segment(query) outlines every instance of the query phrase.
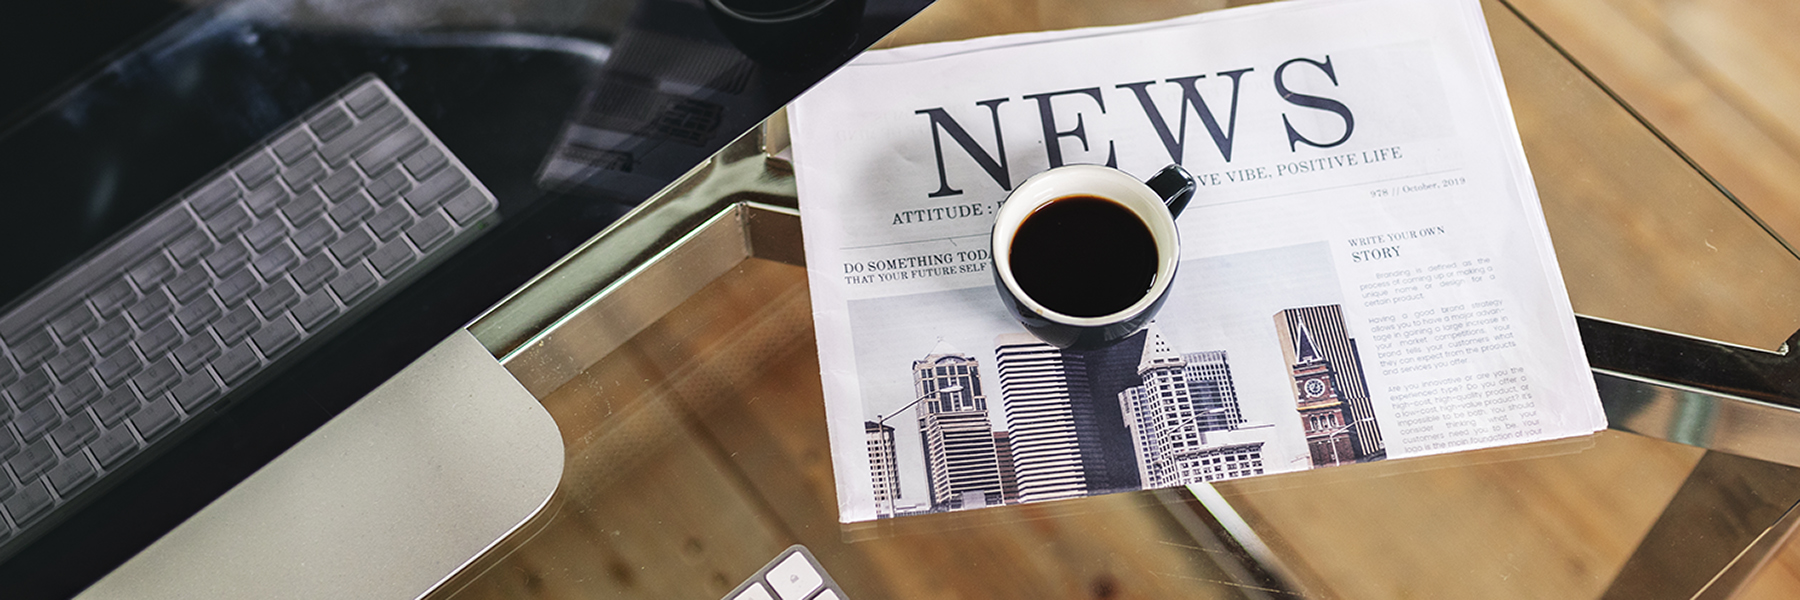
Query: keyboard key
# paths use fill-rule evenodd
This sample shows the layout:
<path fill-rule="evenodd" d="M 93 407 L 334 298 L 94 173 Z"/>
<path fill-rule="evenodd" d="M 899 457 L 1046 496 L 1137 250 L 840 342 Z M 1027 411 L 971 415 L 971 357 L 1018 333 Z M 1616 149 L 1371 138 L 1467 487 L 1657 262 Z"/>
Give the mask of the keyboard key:
<path fill-rule="evenodd" d="M 345 104 L 359 116 L 367 116 L 372 112 L 387 105 L 389 101 L 386 94 L 379 88 L 375 86 L 364 86 L 357 89 L 343 99 Z"/>
<path fill-rule="evenodd" d="M 167 284 L 165 288 L 174 298 L 178 303 L 185 304 L 192 302 L 196 297 L 204 295 L 205 290 L 210 286 L 212 280 L 210 275 L 205 269 L 196 267 L 184 270 Z"/>
<path fill-rule="evenodd" d="M 14 405 L 22 409 L 36 404 L 47 397 L 46 393 L 51 386 L 51 379 L 46 369 L 40 367 L 32 370 L 23 375 L 20 379 L 7 386 L 6 391 L 13 401 Z"/>
<path fill-rule="evenodd" d="M 52 353 L 57 349 L 49 331 L 40 329 L 17 344 L 12 345 L 13 357 L 22 366 L 35 365 L 38 361 Z"/>
<path fill-rule="evenodd" d="M 158 285 L 174 272 L 175 266 L 169 259 L 160 252 L 153 252 L 150 256 L 144 259 L 129 270 L 128 274 L 139 289 L 149 289 Z"/>
<path fill-rule="evenodd" d="M 80 448 L 99 436 L 100 431 L 93 417 L 85 411 L 75 412 L 66 422 L 51 432 L 51 439 L 64 456 L 73 456 L 78 453 Z"/>
<path fill-rule="evenodd" d="M 11 478 L 0 476 L 0 499 L 7 498 L 12 494 L 15 488 Z M 0 532 L 5 532 L 7 535 L 0 535 L 0 540 L 4 539 L 12 533 L 4 526 L 4 522 L 0 520 Z"/>
<path fill-rule="evenodd" d="M 448 162 L 446 155 L 438 148 L 434 146 L 426 146 L 401 161 L 405 168 L 417 179 L 423 179 L 431 175 Z"/>
<path fill-rule="evenodd" d="M 216 250 L 207 256 L 204 261 L 213 272 L 220 276 L 230 275 L 245 264 L 249 256 L 249 249 L 242 240 L 234 239 L 223 244 Z"/>
<path fill-rule="evenodd" d="M 171 394 L 184 411 L 191 416 L 196 414 L 209 406 L 220 397 L 222 390 L 208 372 L 202 371 L 188 378 L 174 388 Z"/>
<path fill-rule="evenodd" d="M 202 297 L 184 307 L 175 313 L 175 319 L 180 325 L 182 330 L 191 335 L 205 328 L 214 318 L 222 313 L 223 309 L 219 302 L 208 295 L 203 295 Z"/>
<path fill-rule="evenodd" d="M 336 136 L 347 130 L 352 124 L 349 114 L 344 108 L 333 105 L 327 107 L 308 120 L 307 126 L 311 129 L 320 140 L 328 142 Z"/>
<path fill-rule="evenodd" d="M 389 130 L 403 122 L 403 114 L 398 107 L 390 105 L 376 111 L 345 133 L 320 148 L 319 154 L 332 165 L 343 165 L 351 156 Z"/>
<path fill-rule="evenodd" d="M 102 468 L 111 469 L 115 468 L 138 447 L 138 442 L 127 427 L 115 427 L 98 436 L 96 440 L 88 446 Z"/>
<path fill-rule="evenodd" d="M 22 444 L 13 434 L 10 429 L 0 426 L 0 461 L 9 458 L 22 448 Z M 2 473 L 0 473 L 0 481 L 6 480 Z"/>
<path fill-rule="evenodd" d="M 265 281 L 276 279 L 293 265 L 299 261 L 300 257 L 296 250 L 289 244 L 284 242 L 278 244 L 252 261 L 253 266 Z"/>
<path fill-rule="evenodd" d="M 204 333 L 195 336 L 175 350 L 173 354 L 177 362 L 186 372 L 193 373 L 202 369 L 208 360 L 219 354 L 222 348 L 217 340 L 210 335 Z"/>
<path fill-rule="evenodd" d="M 377 282 L 374 275 L 365 264 L 357 264 L 347 269 L 329 284 L 332 291 L 345 305 L 350 305 L 374 287 Z"/>
<path fill-rule="evenodd" d="M 110 319 L 98 329 L 91 333 L 86 338 L 98 353 L 103 356 L 108 355 L 129 340 L 132 334 L 131 324 L 125 319 Z"/>
<path fill-rule="evenodd" d="M 91 482 L 96 474 L 96 469 L 84 454 L 75 454 L 50 470 L 46 478 L 54 490 L 66 499 L 79 489 Z"/>
<path fill-rule="evenodd" d="M 23 440 L 29 443 L 38 439 L 46 431 L 61 422 L 62 418 L 53 402 L 40 402 L 22 410 L 14 416 L 13 423 L 18 430 Z"/>
<path fill-rule="evenodd" d="M 274 319 L 299 300 L 299 292 L 293 284 L 284 278 L 274 282 L 253 297 L 252 302 L 266 319 Z"/>
<path fill-rule="evenodd" d="M 34 480 L 15 492 L 2 503 L 15 522 L 21 527 L 33 522 L 50 507 L 52 500 L 50 493 L 44 482 Z"/>
<path fill-rule="evenodd" d="M 259 151 L 243 160 L 235 167 L 234 172 L 246 187 L 253 189 L 262 185 L 277 172 L 277 165 L 273 157 L 266 151 Z"/>
<path fill-rule="evenodd" d="M 74 344 L 44 363 L 51 371 L 58 381 L 68 381 L 76 375 L 85 372 L 86 368 L 93 363 L 94 357 L 84 344 L 77 340 Z"/>
<path fill-rule="evenodd" d="M 331 217 L 341 230 L 350 230 L 375 210 L 375 205 L 366 193 L 359 189 L 348 195 L 329 211 Z"/>
<path fill-rule="evenodd" d="M 329 245 L 329 250 L 338 263 L 348 265 L 353 264 L 375 246 L 375 240 L 364 228 L 358 227 L 356 229 L 348 231 L 336 241 Z"/>
<path fill-rule="evenodd" d="M 132 303 L 137 297 L 137 293 L 124 277 L 115 278 L 107 285 L 98 289 L 90 298 L 96 310 L 105 318 L 110 318 L 126 305 Z"/>
<path fill-rule="evenodd" d="M 305 226 L 322 213 L 325 207 L 324 199 L 315 188 L 297 196 L 281 207 L 280 212 L 292 223 L 296 226 Z"/>
<path fill-rule="evenodd" d="M 72 343 L 76 336 L 86 333 L 98 325 L 99 321 L 94 312 L 83 303 L 78 303 L 51 321 L 50 328 L 65 345 Z"/>
<path fill-rule="evenodd" d="M 53 396 L 65 413 L 74 414 L 99 397 L 102 391 L 99 381 L 92 372 L 84 371 L 70 382 L 56 389 Z"/>
<path fill-rule="evenodd" d="M 455 169 L 446 169 L 439 171 L 423 181 L 412 191 L 404 195 L 406 202 L 418 213 L 422 215 L 430 211 L 451 194 L 462 189 L 469 183 L 461 172 Z"/>
<path fill-rule="evenodd" d="M 57 457 L 55 451 L 51 448 L 49 440 L 38 440 L 34 443 L 28 442 L 24 448 L 7 462 L 16 476 L 22 481 L 31 481 L 54 463 Z"/>
<path fill-rule="evenodd" d="M 213 290 L 223 304 L 229 307 L 238 305 L 247 297 L 261 288 L 261 284 L 251 270 L 241 270 L 225 277 L 215 284 Z"/>
<path fill-rule="evenodd" d="M 160 398 L 151 401 L 129 417 L 129 421 L 137 430 L 141 437 L 148 441 L 164 432 L 179 419 L 179 415 L 170 401 Z"/>
<path fill-rule="evenodd" d="M 266 252 L 287 237 L 288 230 L 285 222 L 278 218 L 266 218 L 244 232 L 244 237 L 251 247 L 258 252 Z"/>
<path fill-rule="evenodd" d="M 252 217 L 249 211 L 242 206 L 234 203 L 206 220 L 207 229 L 218 239 L 223 240 L 229 239 L 250 225 Z"/>
<path fill-rule="evenodd" d="M 278 207 L 286 203 L 292 195 L 280 180 L 272 178 L 246 196 L 244 204 L 254 214 L 261 218 L 266 218 Z"/>
<path fill-rule="evenodd" d="M 823 584 L 823 579 L 802 553 L 796 552 L 768 571 L 766 577 L 768 582 L 782 600 L 797 600 L 805 598 Z"/>
<path fill-rule="evenodd" d="M 146 294 L 126 311 L 134 323 L 143 329 L 155 320 L 168 314 L 173 310 L 174 303 L 171 297 L 158 288 Z"/>
<path fill-rule="evenodd" d="M 300 332 L 291 320 L 283 316 L 272 321 L 251 335 L 252 341 L 264 356 L 268 357 L 272 360 L 290 345 L 297 340 Z"/>
<path fill-rule="evenodd" d="M 147 329 L 135 340 L 138 349 L 145 357 L 153 357 L 162 355 L 181 341 L 182 336 L 179 328 L 172 319 L 164 318 Z"/>
<path fill-rule="evenodd" d="M 295 306 L 292 312 L 299 325 L 308 331 L 316 331 L 317 327 L 324 323 L 327 318 L 336 314 L 337 306 L 331 295 L 324 293 L 318 293 L 310 296 Z"/>
<path fill-rule="evenodd" d="M 383 209 L 368 220 L 368 227 L 382 240 L 390 240 L 406 226 L 410 225 L 413 221 L 412 213 L 406 206 L 397 203 Z"/>
<path fill-rule="evenodd" d="M 359 188 L 362 180 L 356 169 L 346 167 L 339 169 L 329 177 L 319 183 L 319 191 L 327 198 L 335 203 Z"/>
<path fill-rule="evenodd" d="M 225 177 L 217 180 L 194 192 L 187 197 L 188 203 L 201 218 L 208 218 L 237 199 L 241 192 L 235 180 L 229 177 Z"/>
<path fill-rule="evenodd" d="M 478 218 L 490 212 L 492 204 L 488 199 L 477 187 L 467 187 L 444 203 L 443 207 L 458 224 L 466 226 Z"/>
<path fill-rule="evenodd" d="M 220 379 L 228 385 L 236 385 L 260 363 L 258 356 L 248 341 L 242 341 L 228 348 L 217 358 L 212 361 L 211 366 Z"/>
<path fill-rule="evenodd" d="M 419 248 L 424 251 L 431 251 L 449 238 L 453 230 L 447 218 L 440 212 L 435 211 L 430 214 L 421 217 L 419 221 L 406 230 L 407 237 Z"/>
<path fill-rule="evenodd" d="M 383 277 L 391 280 L 416 260 L 416 255 L 411 247 L 404 241 L 396 240 L 385 245 L 369 256 L 369 262 Z"/>
<path fill-rule="evenodd" d="M 102 396 L 93 406 L 94 413 L 108 428 L 116 425 L 128 415 L 134 412 L 140 405 L 140 399 L 133 389 L 128 386 L 120 386 Z"/>
<path fill-rule="evenodd" d="M 107 356 L 96 365 L 95 370 L 101 381 L 109 387 L 117 386 L 127 377 L 137 372 L 143 365 L 143 361 L 131 347 L 127 346 Z"/>
<path fill-rule="evenodd" d="M 395 164 L 398 159 L 409 154 L 414 149 L 424 144 L 426 140 L 422 131 L 416 127 L 409 127 L 370 146 L 355 158 L 356 163 L 363 168 L 364 172 L 375 173 L 386 169 Z"/>
<path fill-rule="evenodd" d="M 168 248 L 171 255 L 178 264 L 184 267 L 192 266 L 194 262 L 212 250 L 216 245 L 205 231 L 197 229 L 188 233 L 169 244 Z"/>
<path fill-rule="evenodd" d="M 390 203 L 401 194 L 411 189 L 412 185 L 405 172 L 396 167 L 387 170 L 366 184 L 366 190 L 375 201 L 383 206 Z"/>
<path fill-rule="evenodd" d="M 175 239 L 196 226 L 196 222 L 192 214 L 180 206 L 176 206 L 152 218 L 137 230 L 137 239 L 169 240 Z M 141 252 L 148 253 L 150 249 L 142 247 Z"/>
<path fill-rule="evenodd" d="M 318 219 L 299 229 L 293 234 L 292 242 L 301 253 L 308 256 L 314 255 L 327 244 L 337 238 L 337 231 L 328 219 Z"/>
<path fill-rule="evenodd" d="M 144 397 L 154 397 L 164 391 L 180 376 L 181 372 L 171 357 L 164 357 L 152 362 L 130 380 Z"/>
<path fill-rule="evenodd" d="M 296 128 L 273 143 L 272 148 L 277 156 L 283 163 L 292 164 L 316 148 L 312 137 L 303 129 Z"/>
<path fill-rule="evenodd" d="M 260 320 L 250 305 L 246 304 L 232 310 L 212 324 L 214 332 L 227 344 L 235 344 L 260 324 Z"/>
<path fill-rule="evenodd" d="M 305 190 L 326 173 L 326 164 L 315 153 L 303 156 L 286 168 L 281 171 L 280 177 L 290 190 Z"/>
<path fill-rule="evenodd" d="M 337 266 L 330 257 L 323 253 L 306 261 L 288 273 L 302 290 L 309 294 L 317 290 L 328 279 L 337 273 Z"/>

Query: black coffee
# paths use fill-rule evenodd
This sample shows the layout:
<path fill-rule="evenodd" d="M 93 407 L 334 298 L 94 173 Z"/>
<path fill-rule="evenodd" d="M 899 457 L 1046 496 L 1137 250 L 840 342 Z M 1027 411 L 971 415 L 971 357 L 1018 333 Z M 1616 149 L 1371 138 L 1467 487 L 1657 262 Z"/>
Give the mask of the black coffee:
<path fill-rule="evenodd" d="M 1093 196 L 1074 196 L 1058 199 L 1038 208 L 1021 223 L 1013 239 L 1010 252 L 1011 270 L 1022 291 L 1040 304 L 1059 313 L 1080 317 L 1099 317 L 1123 310 L 1145 296 L 1155 279 L 1158 263 L 1156 244 L 1147 225 L 1134 212 L 1111 200 Z"/>

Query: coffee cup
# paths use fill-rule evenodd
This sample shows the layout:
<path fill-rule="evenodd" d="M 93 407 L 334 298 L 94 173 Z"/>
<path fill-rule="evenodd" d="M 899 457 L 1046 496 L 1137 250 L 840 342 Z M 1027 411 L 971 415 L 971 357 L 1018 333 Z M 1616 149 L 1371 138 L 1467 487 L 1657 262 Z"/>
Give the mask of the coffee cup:
<path fill-rule="evenodd" d="M 1094 165 L 1070 165 L 1043 171 L 1017 186 L 998 210 L 991 239 L 992 271 L 1004 306 L 1030 333 L 1048 343 L 1063 349 L 1092 349 L 1115 343 L 1145 328 L 1165 301 L 1181 255 L 1175 219 L 1191 198 L 1198 184 L 1180 165 L 1170 165 L 1145 182 L 1116 169 Z"/>

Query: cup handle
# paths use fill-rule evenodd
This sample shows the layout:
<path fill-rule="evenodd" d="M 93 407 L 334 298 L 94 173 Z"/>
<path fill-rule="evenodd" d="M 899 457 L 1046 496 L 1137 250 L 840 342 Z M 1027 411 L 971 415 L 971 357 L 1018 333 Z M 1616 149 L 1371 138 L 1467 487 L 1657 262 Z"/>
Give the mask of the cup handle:
<path fill-rule="evenodd" d="M 1197 186 L 1197 180 L 1179 164 L 1171 164 L 1145 182 L 1148 187 L 1164 201 L 1172 217 L 1178 217 L 1195 193 Z"/>

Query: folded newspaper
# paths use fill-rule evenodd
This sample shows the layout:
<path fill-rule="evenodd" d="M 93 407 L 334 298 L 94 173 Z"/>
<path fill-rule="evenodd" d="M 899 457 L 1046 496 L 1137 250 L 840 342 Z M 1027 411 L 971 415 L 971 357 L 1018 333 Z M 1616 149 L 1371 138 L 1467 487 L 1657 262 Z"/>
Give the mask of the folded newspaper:
<path fill-rule="evenodd" d="M 1474 0 L 1333 0 L 1260 5 L 1146 24 L 1005 36 L 868 52 L 800 98 L 791 109 L 793 149 L 841 519 L 845 522 L 1180 485 L 1589 434 L 1606 426 L 1479 6 Z M 1027 334 L 999 301 L 988 251 L 993 215 L 1014 185 L 1047 168 L 1076 163 L 1108 164 L 1143 179 L 1174 162 L 1195 174 L 1201 187 L 1178 221 L 1182 260 L 1166 305 L 1146 331 L 1098 350 L 1060 350 Z"/>

